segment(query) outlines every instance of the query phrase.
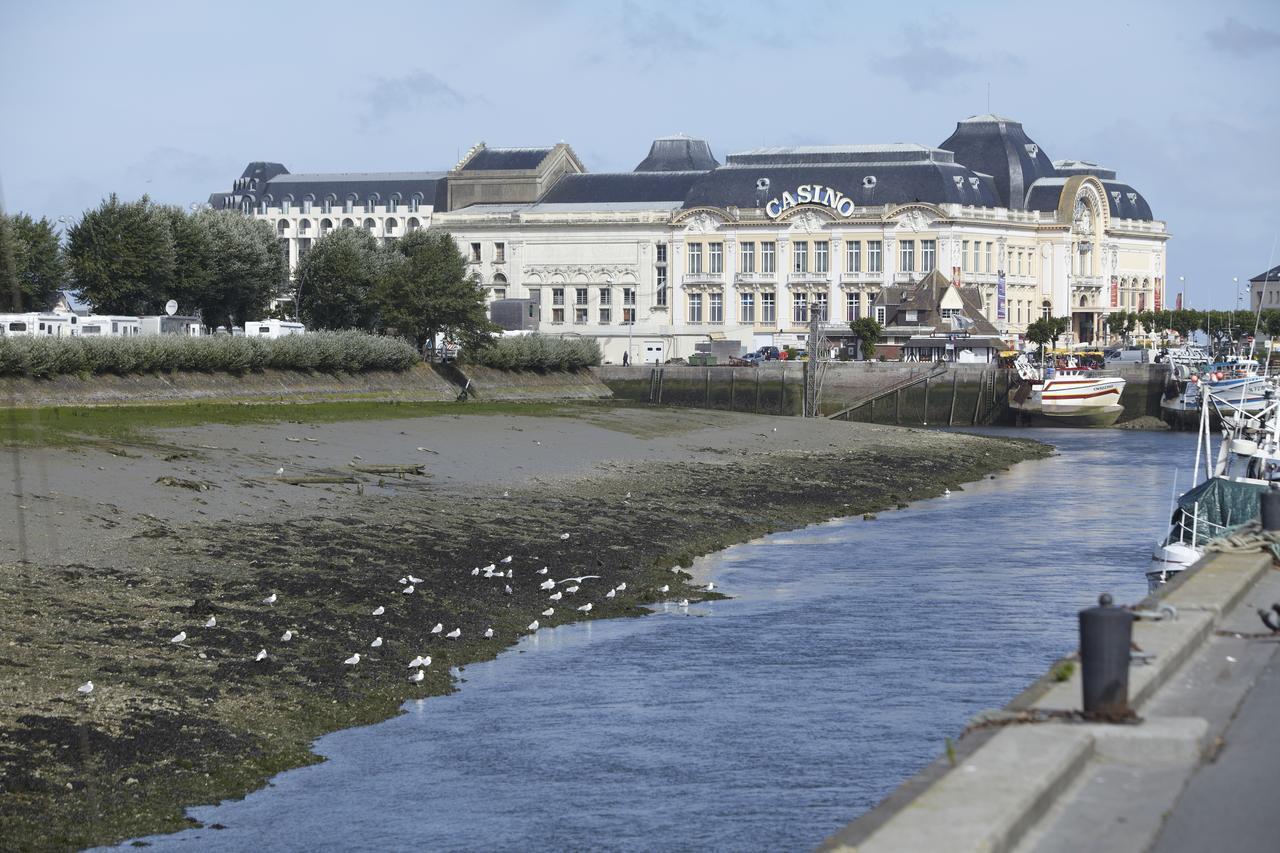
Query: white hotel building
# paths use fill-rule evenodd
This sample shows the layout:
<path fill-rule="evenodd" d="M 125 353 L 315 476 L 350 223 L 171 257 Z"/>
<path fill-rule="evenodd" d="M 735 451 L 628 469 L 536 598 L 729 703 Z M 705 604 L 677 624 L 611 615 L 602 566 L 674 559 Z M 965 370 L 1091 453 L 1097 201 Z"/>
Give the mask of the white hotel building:
<path fill-rule="evenodd" d="M 589 173 L 568 145 L 500 150 L 477 145 L 449 172 L 293 175 L 276 163 L 252 163 L 229 192 L 210 196 L 213 207 L 238 209 L 273 223 L 294 266 L 314 240 L 336 227 L 361 227 L 388 241 L 418 228 L 439 227 L 452 233 L 492 298 L 530 298 L 540 306 L 542 332 L 597 337 L 608 361 L 651 361 L 690 355 L 699 341 L 738 341 L 743 348 L 799 342 L 814 310 L 827 321 L 827 335 L 836 336 L 859 316 L 884 316 L 876 299 L 885 285 L 915 282 L 936 268 L 959 286 L 974 289 L 986 318 L 1012 338 L 1041 316 L 1071 316 L 1073 342 L 1101 342 L 1103 317 L 1112 310 L 1155 310 L 1164 306 L 1166 230 L 1140 194 L 1103 167 L 1077 160 L 1052 161 L 1014 120 L 984 114 L 959 122 L 954 133 L 938 147 L 909 144 L 761 148 L 715 160 L 707 142 L 685 137 L 659 138 L 633 172 Z"/>

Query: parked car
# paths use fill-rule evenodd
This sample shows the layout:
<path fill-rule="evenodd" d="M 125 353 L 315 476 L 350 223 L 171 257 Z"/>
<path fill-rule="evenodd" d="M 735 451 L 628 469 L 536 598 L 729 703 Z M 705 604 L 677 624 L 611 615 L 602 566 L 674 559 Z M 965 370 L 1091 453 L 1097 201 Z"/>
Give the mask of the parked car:
<path fill-rule="evenodd" d="M 763 359 L 760 353 L 756 352 L 751 352 L 742 356 L 731 359 L 731 364 L 742 366 L 758 366 Z"/>
<path fill-rule="evenodd" d="M 780 357 L 780 351 L 778 347 L 774 346 L 763 346 L 758 349 L 756 354 L 763 360 L 778 360 Z"/>

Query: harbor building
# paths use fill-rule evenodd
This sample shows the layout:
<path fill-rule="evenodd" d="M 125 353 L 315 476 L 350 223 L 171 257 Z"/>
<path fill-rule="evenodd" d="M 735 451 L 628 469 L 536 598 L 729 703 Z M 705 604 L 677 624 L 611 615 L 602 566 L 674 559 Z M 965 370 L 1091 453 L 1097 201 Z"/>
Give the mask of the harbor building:
<path fill-rule="evenodd" d="M 1081 160 L 1053 160 L 1013 119 L 986 114 L 966 119 L 938 146 L 902 143 L 758 148 L 728 155 L 720 163 L 707 141 L 681 136 L 659 138 L 631 172 L 590 173 L 567 144 L 522 149 L 475 146 L 448 172 L 293 175 L 278 163 L 251 163 L 229 192 L 210 196 L 214 208 L 236 209 L 273 223 L 293 269 L 316 238 L 337 227 L 363 227 L 380 240 L 393 240 L 419 227 L 449 230 L 491 299 L 526 298 L 537 305 L 540 331 L 597 338 L 608 361 L 658 361 L 691 355 L 699 342 L 732 341 L 749 350 L 764 345 L 801 345 L 811 316 L 817 315 L 833 343 L 849 338 L 848 322 L 868 315 L 886 324 L 893 299 L 937 271 L 964 295 L 962 311 L 1006 339 L 1015 339 L 1036 318 L 1069 315 L 1072 343 L 1099 343 L 1110 310 L 1158 310 L 1165 304 L 1165 246 L 1169 235 L 1142 195 L 1107 168 Z"/>

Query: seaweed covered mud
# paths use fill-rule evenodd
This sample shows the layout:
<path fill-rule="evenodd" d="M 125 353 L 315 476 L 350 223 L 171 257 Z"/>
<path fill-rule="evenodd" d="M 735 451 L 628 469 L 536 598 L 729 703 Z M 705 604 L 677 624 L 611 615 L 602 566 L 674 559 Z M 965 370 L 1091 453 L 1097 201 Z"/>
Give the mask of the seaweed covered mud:
<path fill-rule="evenodd" d="M 524 406 L 327 404 L 318 406 L 176 409 L 75 418 L 49 413 L 14 424 L 2 468 L 13 481 L 0 506 L 0 846 L 21 849 L 71 849 L 190 826 L 184 807 L 242 795 L 282 770 L 318 760 L 309 745 L 319 734 L 394 716 L 405 700 L 452 691 L 457 668 L 496 656 L 524 634 L 570 621 L 644 614 L 647 602 L 711 597 L 680 570 L 696 556 L 771 531 L 904 505 L 1049 451 L 1037 443 L 889 427 L 712 412 L 584 405 Z"/>

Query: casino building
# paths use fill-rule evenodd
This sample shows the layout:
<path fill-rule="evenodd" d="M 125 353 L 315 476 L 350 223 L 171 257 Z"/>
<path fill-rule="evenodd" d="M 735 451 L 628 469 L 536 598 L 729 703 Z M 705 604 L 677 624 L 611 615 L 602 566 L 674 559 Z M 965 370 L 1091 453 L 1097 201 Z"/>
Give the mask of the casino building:
<path fill-rule="evenodd" d="M 453 235 L 491 298 L 529 298 L 538 308 L 541 332 L 595 337 L 609 360 L 658 361 L 690 355 L 701 341 L 736 341 L 746 348 L 800 343 L 815 311 L 832 341 L 847 333 L 849 321 L 865 316 L 891 320 L 879 299 L 883 289 L 915 284 L 936 270 L 965 292 L 963 303 L 1011 340 L 1043 316 L 1071 316 L 1071 343 L 1101 343 L 1108 312 L 1159 309 L 1164 305 L 1166 228 L 1135 188 L 1118 181 L 1114 171 L 1080 160 L 1052 160 L 1015 120 L 982 114 L 965 120 L 937 147 L 910 144 L 771 147 L 730 154 L 720 164 L 706 141 L 679 136 L 658 139 L 632 172 L 589 173 L 570 147 L 498 148 L 477 144 L 448 172 L 293 175 L 278 163 L 252 162 L 228 193 L 212 194 L 209 204 L 271 221 L 294 268 L 315 239 L 335 228 L 363 227 L 380 240 L 393 240 L 418 228 L 443 228 Z"/>

